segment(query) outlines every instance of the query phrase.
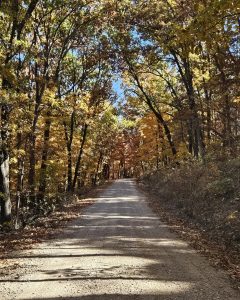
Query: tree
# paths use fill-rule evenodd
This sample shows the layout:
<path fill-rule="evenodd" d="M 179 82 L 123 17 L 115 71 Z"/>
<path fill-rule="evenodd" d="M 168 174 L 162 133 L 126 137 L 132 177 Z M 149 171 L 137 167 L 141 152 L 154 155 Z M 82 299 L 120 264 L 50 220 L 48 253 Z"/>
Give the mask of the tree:
<path fill-rule="evenodd" d="M 32 0 L 26 5 L 21 5 L 24 3 L 17 1 L 12 1 L 10 6 L 6 1 L 2 1 L 1 5 L 1 9 L 4 13 L 4 17 L 2 18 L 0 27 L 4 30 L 1 38 L 3 46 L 1 50 L 2 52 L 2 58 L 3 64 L 1 72 L 2 88 L 7 98 L 1 100 L 1 130 L 0 153 L 0 195 L 1 217 L 1 222 L 5 222 L 11 220 L 11 205 L 9 185 L 9 150 L 8 146 L 9 128 L 9 116 L 11 109 L 11 105 L 9 100 L 12 89 L 13 91 L 14 79 L 14 75 L 12 68 L 16 55 L 21 55 L 21 45 L 24 41 L 25 30 L 39 1 L 37 0 Z M 20 64 L 17 68 L 21 68 Z"/>

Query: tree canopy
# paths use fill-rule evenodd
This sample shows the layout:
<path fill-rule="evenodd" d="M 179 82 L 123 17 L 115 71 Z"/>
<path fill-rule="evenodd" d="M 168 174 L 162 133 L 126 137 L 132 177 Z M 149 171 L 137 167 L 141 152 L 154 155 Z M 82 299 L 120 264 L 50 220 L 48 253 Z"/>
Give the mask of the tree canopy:
<path fill-rule="evenodd" d="M 227 159 L 239 155 L 240 111 L 239 79 L 240 63 L 240 3 L 236 0 L 155 0 L 151 1 L 83 0 L 1 0 L 0 5 L 0 118 L 1 125 L 0 142 L 0 210 L 2 224 L 12 219 L 11 207 L 14 202 L 14 212 L 26 209 L 37 215 L 56 205 L 61 194 L 81 191 L 86 185 L 95 185 L 101 180 L 142 175 L 170 164 L 179 165 L 184 161 L 198 160 L 205 163 L 214 156 Z M 120 81 L 124 95 L 119 96 L 114 84 L 116 80 Z"/>

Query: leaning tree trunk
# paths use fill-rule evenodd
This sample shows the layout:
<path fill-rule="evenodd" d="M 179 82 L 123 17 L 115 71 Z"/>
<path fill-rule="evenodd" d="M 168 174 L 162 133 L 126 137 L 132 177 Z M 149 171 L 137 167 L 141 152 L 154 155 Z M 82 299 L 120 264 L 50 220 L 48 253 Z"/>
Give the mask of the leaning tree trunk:
<path fill-rule="evenodd" d="M 146 92 L 145 95 L 146 101 L 150 109 L 151 109 L 158 121 L 162 126 L 164 130 L 164 132 L 168 142 L 171 149 L 171 151 L 174 157 L 175 157 L 177 153 L 177 149 L 176 149 L 174 141 L 173 141 L 170 129 L 167 123 L 163 118 L 161 112 L 154 108 L 154 107 L 151 101 L 147 95 L 146 96 Z"/>
<path fill-rule="evenodd" d="M 140 81 L 137 75 L 134 71 L 131 65 L 129 65 L 132 75 L 138 87 L 142 93 L 145 99 L 145 101 L 146 103 L 154 114 L 157 119 L 163 127 L 164 131 L 165 134 L 170 147 L 173 155 L 173 157 L 175 157 L 177 153 L 177 150 L 174 141 L 173 141 L 170 129 L 167 123 L 164 119 L 161 113 L 158 108 L 154 107 L 154 105 L 152 99 L 145 90 Z"/>

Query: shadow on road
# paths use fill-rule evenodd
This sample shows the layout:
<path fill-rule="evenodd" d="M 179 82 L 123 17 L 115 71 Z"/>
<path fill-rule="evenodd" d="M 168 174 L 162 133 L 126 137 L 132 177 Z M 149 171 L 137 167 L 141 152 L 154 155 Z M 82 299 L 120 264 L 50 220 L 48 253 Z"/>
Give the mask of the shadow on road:
<path fill-rule="evenodd" d="M 69 224 L 64 232 L 51 241 L 44 243 L 31 251 L 19 256 L 28 263 L 29 258 L 32 264 L 39 264 L 36 274 L 26 274 L 17 279 L 8 280 L 1 279 L 0 282 L 8 282 L 16 287 L 20 283 L 26 284 L 26 288 L 37 292 L 31 297 L 24 297 L 24 293 L 16 299 L 34 300 L 43 299 L 53 300 L 62 299 L 81 299 L 85 300 L 89 299 L 143 299 L 147 300 L 154 299 L 200 299 L 236 299 L 230 289 L 224 290 L 224 282 L 221 277 L 217 278 L 215 270 L 208 266 L 204 259 L 191 250 L 186 243 L 176 238 L 174 234 L 170 232 L 168 226 L 161 223 L 147 205 L 142 195 L 136 190 L 134 181 L 128 180 L 121 180 L 110 186 L 94 205 L 86 210 L 83 217 Z M 78 296 L 67 291 L 60 292 L 67 283 L 79 290 Z M 62 296 L 56 297 L 52 296 L 53 289 Z M 41 288 L 45 289 L 44 294 Z"/>
<path fill-rule="evenodd" d="M 36 300 L 45 300 L 43 299 L 52 300 L 57 300 L 61 299 L 68 300 L 94 300 L 92 299 L 101 300 L 161 300 L 180 299 L 187 299 L 185 298 L 171 298 L 167 295 L 154 295 L 148 294 L 150 295 L 145 294 L 141 295 L 137 294 L 128 295 L 120 294 L 122 295 L 116 294 L 107 294 L 109 295 L 104 294 L 97 295 L 91 296 L 93 295 L 85 296 L 81 296 L 62 298 L 61 296 L 52 298 L 35 298 L 33 299 Z M 32 300 L 33 298 L 25 298 L 21 300 Z"/>

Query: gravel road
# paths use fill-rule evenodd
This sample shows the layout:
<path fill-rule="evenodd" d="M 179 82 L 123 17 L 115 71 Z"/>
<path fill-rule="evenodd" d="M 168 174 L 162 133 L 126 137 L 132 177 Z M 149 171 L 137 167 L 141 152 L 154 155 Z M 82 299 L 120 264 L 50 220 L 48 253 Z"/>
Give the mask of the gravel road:
<path fill-rule="evenodd" d="M 203 300 L 227 300 L 240 299 L 240 295 L 238 291 L 232 289 L 227 275 L 211 267 L 206 259 L 196 252 L 169 230 L 168 226 L 160 222 L 158 218 L 149 208 L 143 195 L 137 188 L 134 181 L 126 179 L 116 181 L 105 190 L 97 199 L 96 203 L 84 211 L 83 216 L 68 224 L 63 233 L 59 234 L 53 239 L 42 243 L 32 249 L 20 253 L 10 259 L 20 264 L 14 275 L 0 278 L 0 299 L 4 300 L 13 299 L 29 300 L 44 299 L 52 300 L 63 299 L 81 299 L 85 300 L 100 299 L 112 300 L 124 299 L 135 299 L 150 300 L 155 299 L 166 300 L 170 299 Z"/>

